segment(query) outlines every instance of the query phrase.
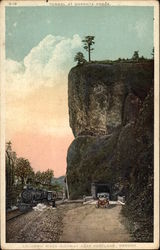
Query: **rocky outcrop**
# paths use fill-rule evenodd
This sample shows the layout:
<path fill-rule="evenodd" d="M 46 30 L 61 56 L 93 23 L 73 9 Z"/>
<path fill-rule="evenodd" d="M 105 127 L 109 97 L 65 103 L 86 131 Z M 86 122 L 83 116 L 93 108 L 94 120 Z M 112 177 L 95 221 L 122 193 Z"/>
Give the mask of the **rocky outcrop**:
<path fill-rule="evenodd" d="M 132 232 L 136 241 L 146 241 L 153 242 L 153 182 L 153 173 L 154 169 L 153 164 L 153 143 L 154 139 L 153 136 L 154 116 L 153 93 L 153 89 L 151 89 L 148 94 L 143 103 L 139 112 L 138 118 L 130 131 L 134 134 L 134 140 L 128 143 L 129 150 L 122 153 L 122 151 L 119 147 L 120 164 L 123 169 L 123 158 L 127 158 L 129 162 L 131 159 L 130 166 L 131 166 L 129 176 L 126 181 L 125 187 L 126 191 L 126 205 L 123 212 L 129 219 L 131 223 L 132 227 Z M 123 139 L 127 139 L 127 135 L 126 137 L 124 133 Z M 121 144 L 120 147 L 122 147 L 122 141 L 120 140 Z M 127 171 L 127 164 L 126 169 Z"/>
<path fill-rule="evenodd" d="M 111 65 L 105 64 L 88 64 L 76 67 L 71 70 L 69 74 L 68 89 L 69 111 L 69 119 L 72 130 L 75 137 L 82 135 L 102 135 L 112 133 L 114 129 L 122 125 L 123 118 L 128 119 L 130 114 L 126 117 L 127 109 L 131 114 L 132 118 L 138 110 L 140 102 L 144 99 L 153 83 L 153 62 L 146 63 L 119 63 Z M 128 102 L 130 103 L 130 107 L 128 106 Z"/>
<path fill-rule="evenodd" d="M 114 63 L 110 65 L 94 63 L 75 67 L 69 73 L 68 93 L 69 99 L 69 111 L 70 123 L 75 139 L 70 146 L 68 150 L 67 163 L 67 172 L 70 196 L 72 198 L 76 198 L 81 197 L 85 194 L 90 195 L 92 182 L 108 183 L 112 187 L 111 194 L 113 199 L 119 194 L 125 195 L 127 200 L 127 205 L 124 211 L 135 224 L 134 233 L 136 240 L 140 240 L 138 237 L 142 231 L 146 232 L 141 236 L 141 240 L 149 241 L 153 238 L 152 229 L 153 219 L 152 221 L 153 204 L 152 200 L 153 194 L 153 97 L 153 61 L 146 60 L 144 63 Z M 141 217 L 144 223 L 139 223 Z M 135 211 L 138 211 L 139 217 Z"/>

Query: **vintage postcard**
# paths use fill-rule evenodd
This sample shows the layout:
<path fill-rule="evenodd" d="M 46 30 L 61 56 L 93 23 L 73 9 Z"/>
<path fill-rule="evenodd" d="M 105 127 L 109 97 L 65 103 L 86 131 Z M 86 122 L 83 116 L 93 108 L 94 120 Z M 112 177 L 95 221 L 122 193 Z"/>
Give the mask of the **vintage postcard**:
<path fill-rule="evenodd" d="M 158 1 L 54 1 L 50 0 L 36 1 L 1 0 L 0 6 L 1 44 L 0 42 L 1 129 L 1 249 L 12 249 L 158 249 L 159 245 L 159 6 Z"/>

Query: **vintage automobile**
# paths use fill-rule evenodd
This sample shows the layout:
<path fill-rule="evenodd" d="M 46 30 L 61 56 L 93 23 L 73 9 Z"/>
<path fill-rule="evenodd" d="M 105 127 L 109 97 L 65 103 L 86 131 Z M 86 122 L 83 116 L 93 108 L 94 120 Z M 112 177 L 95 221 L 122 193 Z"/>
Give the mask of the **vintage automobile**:
<path fill-rule="evenodd" d="M 98 208 L 102 207 L 107 208 L 109 205 L 109 193 L 98 193 L 97 196 L 96 208 Z"/>

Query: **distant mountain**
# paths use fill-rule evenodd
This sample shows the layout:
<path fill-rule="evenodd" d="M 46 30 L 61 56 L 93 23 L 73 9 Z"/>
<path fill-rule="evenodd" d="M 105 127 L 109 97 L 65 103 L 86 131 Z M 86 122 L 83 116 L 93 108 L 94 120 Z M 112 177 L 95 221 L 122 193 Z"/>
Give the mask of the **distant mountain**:
<path fill-rule="evenodd" d="M 64 182 L 65 176 L 61 176 L 57 178 L 54 177 L 52 180 L 52 184 L 56 184 L 57 183 L 62 186 L 64 186 L 65 183 Z"/>

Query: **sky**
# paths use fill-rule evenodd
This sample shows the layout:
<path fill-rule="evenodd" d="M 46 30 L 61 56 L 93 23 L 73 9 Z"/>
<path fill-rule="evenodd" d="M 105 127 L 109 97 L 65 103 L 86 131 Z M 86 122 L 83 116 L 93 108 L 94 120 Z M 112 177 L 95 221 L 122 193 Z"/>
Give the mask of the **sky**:
<path fill-rule="evenodd" d="M 70 127 L 69 126 L 67 84 L 68 73 L 75 64 L 74 59 L 75 54 L 79 51 L 83 52 L 87 60 L 87 55 L 82 46 L 82 39 L 87 35 L 91 35 L 95 36 L 95 44 L 92 56 L 92 60 L 99 60 L 123 58 L 131 58 L 135 50 L 139 51 L 140 56 L 150 58 L 153 46 L 153 7 L 113 7 L 109 6 L 103 7 L 45 7 L 40 6 L 38 7 L 6 7 L 6 105 L 6 140 L 11 140 L 13 149 L 17 152 L 18 157 L 24 157 L 30 160 L 32 166 L 35 171 L 43 171 L 49 168 L 54 170 L 55 177 L 64 175 L 66 170 L 66 161 L 67 149 L 74 138 Z"/>

